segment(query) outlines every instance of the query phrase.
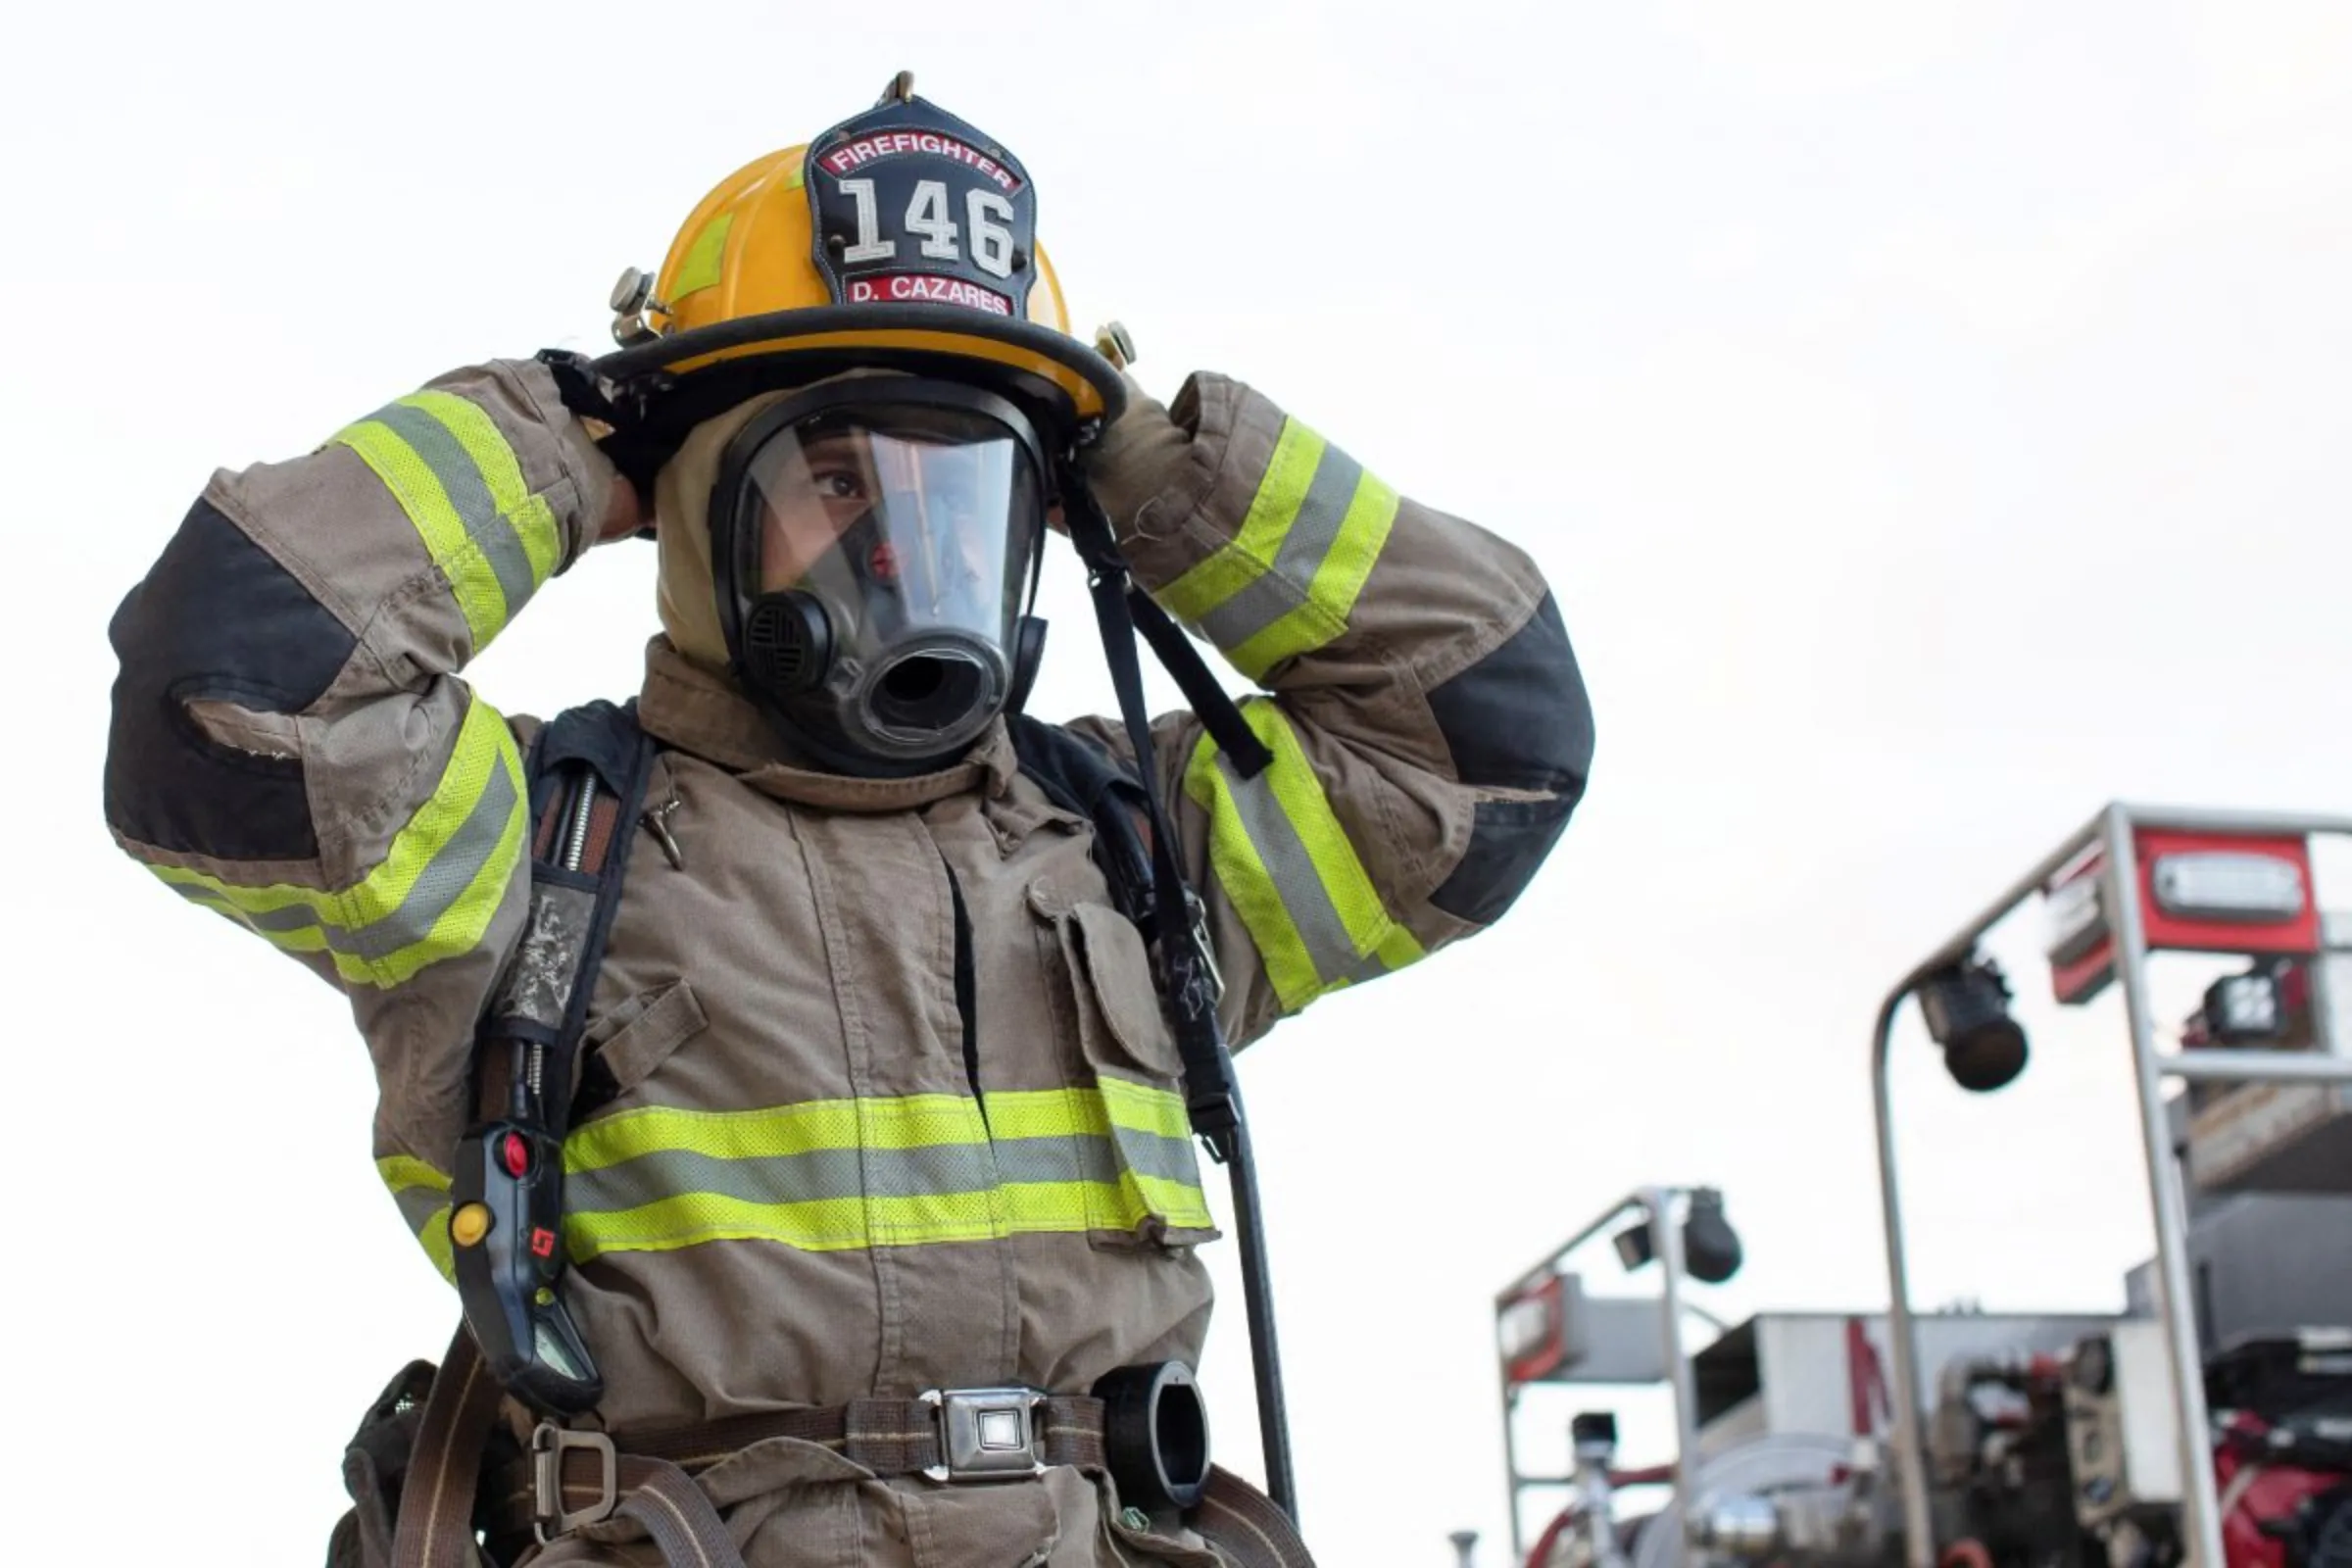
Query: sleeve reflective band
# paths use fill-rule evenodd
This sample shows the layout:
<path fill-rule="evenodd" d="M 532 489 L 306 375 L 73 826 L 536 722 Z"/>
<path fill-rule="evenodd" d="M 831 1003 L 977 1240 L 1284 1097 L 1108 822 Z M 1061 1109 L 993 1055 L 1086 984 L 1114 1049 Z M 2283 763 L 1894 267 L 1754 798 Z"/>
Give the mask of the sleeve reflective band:
<path fill-rule="evenodd" d="M 468 952 L 480 941 L 504 897 L 523 849 L 525 810 L 519 752 L 503 718 L 488 704 L 473 698 L 434 793 L 396 835 L 384 859 L 358 883 L 339 892 L 286 885 L 244 886 L 184 867 L 151 867 L 180 894 L 227 916 L 293 954 L 328 953 L 340 978 L 389 990 L 435 962 Z"/>
<path fill-rule="evenodd" d="M 1255 681 L 1277 662 L 1323 647 L 1345 633 L 1353 606 L 1392 529 L 1399 503 L 1396 493 L 1304 424 L 1287 417 L 1271 459 L 1235 539 L 1153 596 L 1167 611 L 1217 644 L 1236 667 Z"/>
<path fill-rule="evenodd" d="M 811 1252 L 995 1239 L 1023 1234 L 1133 1231 L 1151 1220 L 1177 1230 L 1212 1228 L 1179 1095 L 1107 1078 L 1098 1087 L 991 1094 L 986 1122 L 970 1098 L 942 1094 L 813 1102 L 762 1109 L 710 1113 L 651 1106 L 599 1118 L 566 1137 L 566 1247 L 575 1263 L 613 1251 L 670 1250 L 715 1241 L 761 1241 Z"/>
<path fill-rule="evenodd" d="M 426 391 L 397 401 L 331 438 L 356 452 L 384 482 L 421 536 L 432 561 L 441 568 L 471 632 L 473 653 L 485 648 L 554 570 L 562 552 L 558 524 L 545 498 L 527 491 L 515 454 L 486 413 L 468 400 L 446 392 Z"/>
<path fill-rule="evenodd" d="M 1341 986 L 1403 967 L 1424 955 L 1414 936 L 1390 915 L 1348 840 L 1286 717 L 1275 704 L 1261 699 L 1242 704 L 1246 720 L 1273 754 L 1274 762 L 1254 779 L 1241 779 L 1208 737 L 1202 736 L 1186 770 L 1186 793 L 1210 815 L 1209 860 L 1211 872 L 1250 931 L 1284 1008 L 1289 1012 Z"/>
<path fill-rule="evenodd" d="M 404 1154 L 378 1159 L 378 1170 L 407 1222 L 443 1277 L 455 1283 L 454 1264 L 449 1234 L 451 1176 L 419 1160 Z"/>

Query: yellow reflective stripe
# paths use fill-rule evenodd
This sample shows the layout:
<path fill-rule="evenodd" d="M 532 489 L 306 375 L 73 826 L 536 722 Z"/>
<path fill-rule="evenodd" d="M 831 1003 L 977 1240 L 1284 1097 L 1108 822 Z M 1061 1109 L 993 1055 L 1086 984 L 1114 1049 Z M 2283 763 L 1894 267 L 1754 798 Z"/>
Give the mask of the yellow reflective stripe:
<path fill-rule="evenodd" d="M 369 418 L 341 430 L 331 441 L 353 449 L 380 478 L 419 533 L 433 562 L 441 568 L 466 623 L 476 653 L 489 644 L 504 627 L 508 616 L 506 598 L 479 546 L 470 536 L 439 478 L 410 445 L 385 424 Z"/>
<path fill-rule="evenodd" d="M 531 567 L 534 587 L 543 585 L 556 568 L 561 553 L 560 531 L 547 499 L 529 492 L 514 452 L 486 411 L 467 399 L 444 391 L 426 390 L 399 400 L 401 405 L 424 411 L 447 428 L 473 462 L 499 513 L 508 519 L 523 546 Z M 507 607 L 509 615 L 521 607 L 511 604 Z"/>
<path fill-rule="evenodd" d="M 1131 1231 L 1148 1216 L 1157 1216 L 1172 1226 L 1188 1229 L 1211 1229 L 1215 1223 L 1206 1205 L 1205 1195 L 1200 1187 L 1133 1172 L 1121 1173 L 1121 1200 L 1126 1214 L 1118 1228 Z"/>
<path fill-rule="evenodd" d="M 580 1174 L 655 1153 L 681 1151 L 722 1159 L 774 1157 L 831 1150 L 910 1149 L 944 1145 L 986 1146 L 990 1133 L 977 1104 L 970 1099 L 944 1093 L 886 1099 L 813 1101 L 781 1107 L 716 1112 L 692 1111 L 657 1106 L 621 1112 L 576 1128 L 565 1138 L 564 1158 L 567 1171 Z"/>
<path fill-rule="evenodd" d="M 1294 1010 L 1315 998 L 1364 975 L 1401 967 L 1422 956 L 1420 945 L 1390 913 L 1365 870 L 1286 716 L 1274 703 L 1254 699 L 1241 705 L 1246 719 L 1274 759 L 1256 778 L 1245 780 L 1233 772 L 1210 737 L 1202 736 L 1186 770 L 1186 790 L 1210 815 L 1210 868 L 1249 930 L 1284 1007 Z"/>
<path fill-rule="evenodd" d="M 999 1188 L 910 1195 L 859 1195 L 773 1202 L 710 1191 L 684 1192 L 625 1209 L 572 1209 L 564 1221 L 567 1253 L 578 1263 L 608 1252 L 673 1250 L 713 1241 L 761 1241 L 811 1252 L 996 1240 L 1026 1234 L 1077 1234 L 1098 1230 L 1133 1232 L 1152 1219 L 1176 1229 L 1212 1230 L 1214 1222 L 1199 1184 L 1122 1168 L 1113 1180 L 1010 1181 Z M 916 1149 L 947 1144 L 991 1145 L 973 1102 L 947 1094 L 896 1100 L 833 1101 L 759 1111 L 711 1113 L 652 1109 L 611 1117 L 574 1131 L 566 1141 L 566 1168 L 579 1171 L 583 1157 L 611 1161 L 685 1150 L 711 1157 L 748 1160 L 823 1151 L 857 1151 L 859 1122 L 875 1137 L 864 1149 Z M 1123 1080 L 1105 1079 L 1103 1094 L 1084 1089 L 1007 1092 L 988 1097 L 990 1123 L 1000 1140 L 1094 1135 L 1113 1137 L 1121 1129 L 1190 1140 L 1179 1096 Z M 455 1280 L 447 1200 L 422 1208 L 416 1197 L 449 1192 L 451 1177 L 420 1160 L 396 1154 L 378 1160 L 379 1172 L 412 1217 L 422 1212 L 417 1238 L 444 1277 Z M 620 1121 L 630 1125 L 619 1137 L 601 1141 L 587 1136 Z M 964 1124 L 978 1136 L 944 1136 Z"/>
<path fill-rule="evenodd" d="M 555 570 L 562 551 L 559 524 L 547 500 L 528 491 L 517 457 L 487 412 L 468 400 L 446 391 L 428 390 L 402 399 L 337 433 L 329 443 L 350 447 L 380 478 L 412 522 L 446 580 L 467 625 L 475 654 L 487 646 Z"/>
<path fill-rule="evenodd" d="M 667 1250 L 711 1241 L 758 1239 L 810 1251 L 996 1239 L 1032 1232 L 1133 1230 L 1152 1217 L 1176 1228 L 1208 1229 L 1212 1223 L 1191 1160 L 1189 1125 L 1178 1094 L 1124 1080 L 1104 1079 L 1101 1088 L 997 1092 L 982 1103 L 955 1094 L 827 1101 L 747 1111 L 699 1112 L 653 1106 L 603 1118 L 571 1131 L 565 1145 L 566 1171 L 583 1178 L 566 1220 L 567 1247 L 576 1258 L 622 1250 Z M 1101 1160 L 1103 1178 L 1008 1181 L 991 1189 L 992 1156 L 1032 1172 L 1063 1164 L 1063 1157 L 1021 1143 L 1096 1139 L 1095 1152 L 1071 1155 L 1076 1171 Z M 646 1182 L 663 1180 L 692 1179 L 694 1190 L 648 1194 Z M 827 1154 L 843 1164 L 762 1164 Z M 923 1153 L 968 1149 L 970 1162 Z M 907 1183 L 942 1184 L 940 1192 L 906 1191 Z M 834 1183 L 865 1191 L 822 1191 Z"/>
<path fill-rule="evenodd" d="M 449 1231 L 451 1205 L 445 1204 L 435 1209 L 418 1235 L 418 1240 L 428 1256 L 445 1280 L 455 1284 L 454 1252 Z"/>
<path fill-rule="evenodd" d="M 997 1091 L 987 1095 L 986 1109 L 989 1129 L 999 1141 L 1095 1136 L 1109 1139 L 1130 1167 L 1149 1155 L 1149 1146 L 1135 1147 L 1120 1140 L 1122 1133 L 1168 1140 L 1184 1149 L 1183 1168 L 1191 1169 L 1190 1143 L 1193 1133 L 1182 1095 L 1103 1074 L 1095 1090 Z M 1196 1184 L 1152 1176 L 1131 1168 L 1121 1171 L 1118 1188 L 1102 1183 L 1007 1184 L 1006 1189 L 1070 1188 L 1092 1204 L 1085 1224 L 1027 1224 L 1016 1217 L 1015 1230 L 1081 1228 L 1130 1230 L 1152 1213 L 1181 1228 L 1210 1228 L 1203 1191 Z M 1027 1200 L 1032 1206 L 1044 1200 L 1033 1194 Z"/>
<path fill-rule="evenodd" d="M 578 1174 L 658 1152 L 684 1151 L 723 1159 L 774 1157 L 831 1150 L 922 1148 L 943 1145 L 987 1146 L 992 1140 L 1108 1134 L 1113 1126 L 1182 1140 L 1192 1135 L 1181 1095 L 1107 1076 L 1097 1090 L 992 1091 L 983 1108 L 969 1098 L 944 1094 L 808 1102 L 781 1107 L 735 1111 L 694 1111 L 659 1106 L 638 1108 L 598 1119 L 572 1131 L 565 1140 L 565 1169 Z"/>
<path fill-rule="evenodd" d="M 1242 524 L 1231 541 L 1156 594 L 1162 606 L 1225 651 L 1238 669 L 1259 680 L 1278 662 L 1321 648 L 1345 633 L 1357 599 L 1391 532 L 1401 501 L 1396 491 L 1297 419 L 1287 419 Z"/>
<path fill-rule="evenodd" d="M 987 1131 L 1004 1140 L 1089 1135 L 1102 1137 L 1118 1128 L 1188 1141 L 1193 1133 L 1182 1095 L 1104 1075 L 1096 1090 L 1073 1088 L 1039 1091 L 991 1091 L 986 1098 Z"/>
<path fill-rule="evenodd" d="M 358 883 L 337 892 L 281 884 L 240 886 L 187 867 L 151 866 L 165 882 L 294 953 L 329 952 L 339 977 L 389 989 L 433 963 L 471 950 L 485 934 L 520 860 L 526 812 L 519 752 L 503 718 L 486 703 L 472 698 L 449 760 L 432 794 L 394 838 L 385 858 Z"/>
<path fill-rule="evenodd" d="M 1098 1077 L 1098 1091 L 1112 1126 L 1181 1141 L 1188 1141 L 1194 1135 L 1182 1095 L 1107 1075 Z"/>
<path fill-rule="evenodd" d="M 1312 861 L 1321 884 L 1344 922 L 1359 957 L 1370 953 L 1396 928 L 1330 805 L 1320 781 L 1282 710 L 1271 703 L 1261 701 L 1246 704 L 1244 712 L 1251 728 L 1272 753 L 1275 760 L 1251 783 L 1262 783 L 1271 791 Z"/>
<path fill-rule="evenodd" d="M 1012 1140 L 1082 1136 L 1107 1137 L 1111 1125 L 1102 1098 L 1078 1089 L 1033 1091 L 992 1091 L 986 1098 L 987 1130 L 1000 1139 Z"/>
<path fill-rule="evenodd" d="M 1323 983 L 1314 960 L 1240 813 L 1240 800 L 1225 771 L 1213 738 L 1203 734 L 1184 775 L 1187 795 L 1202 808 L 1209 817 L 1208 859 L 1210 872 L 1250 933 L 1283 1008 L 1294 1011 L 1322 993 Z"/>
<path fill-rule="evenodd" d="M 423 1189 L 446 1193 L 452 1188 L 452 1177 L 423 1161 L 406 1154 L 382 1157 L 377 1162 L 379 1174 L 389 1189 L 396 1195 L 412 1189 Z"/>
<path fill-rule="evenodd" d="M 1112 1217 L 1120 1205 L 1121 1190 L 1112 1184 L 1096 1182 L 1058 1182 L 1054 1183 L 1009 1183 L 1003 1189 L 1007 1216 L 1007 1234 L 1082 1234 L 1090 1230 L 1117 1228 Z"/>
<path fill-rule="evenodd" d="M 1124 1171 L 1116 1182 L 1014 1183 L 1005 1186 L 1012 1234 L 1070 1234 L 1093 1230 L 1134 1231 L 1152 1216 L 1181 1229 L 1211 1229 L 1214 1223 L 1200 1188 Z"/>
<path fill-rule="evenodd" d="M 1182 620 L 1197 621 L 1266 572 L 1298 512 L 1324 453 L 1325 439 L 1300 421 L 1287 418 L 1246 516 L 1232 541 L 1153 595 L 1163 608 Z"/>
<path fill-rule="evenodd" d="M 1252 680 L 1261 679 L 1275 663 L 1324 647 L 1344 633 L 1357 598 L 1392 529 L 1401 498 L 1394 489 L 1366 471 L 1333 542 L 1309 583 L 1305 601 L 1226 652 L 1232 664 Z"/>
<path fill-rule="evenodd" d="M 1408 929 L 1399 923 L 1375 950 L 1374 956 L 1388 972 L 1404 967 L 1426 956 L 1426 951 Z"/>
<path fill-rule="evenodd" d="M 715 218 L 698 233 L 681 261 L 675 280 L 670 285 L 665 303 L 674 305 L 696 292 L 718 283 L 723 275 L 723 258 L 725 242 L 735 215 L 730 211 Z"/>

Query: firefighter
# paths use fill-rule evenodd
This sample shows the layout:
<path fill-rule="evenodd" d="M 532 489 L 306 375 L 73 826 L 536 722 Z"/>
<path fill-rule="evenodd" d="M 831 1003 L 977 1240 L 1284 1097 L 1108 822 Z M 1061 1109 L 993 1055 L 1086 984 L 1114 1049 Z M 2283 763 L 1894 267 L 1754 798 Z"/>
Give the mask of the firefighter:
<path fill-rule="evenodd" d="M 377 1165 L 424 1251 L 462 1286 L 511 1212 L 469 1200 L 466 1147 L 484 1107 L 483 1020 L 571 977 L 542 960 L 564 924 L 547 848 L 572 799 L 538 808 L 552 724 L 501 714 L 461 674 L 545 585 L 600 543 L 655 534 L 660 625 L 628 721 L 649 741 L 638 791 L 600 816 L 578 796 L 588 865 L 627 865 L 582 991 L 561 1119 L 560 1300 L 596 1376 L 594 1405 L 550 1417 L 545 1400 L 498 1396 L 462 1339 L 429 1394 L 503 1410 L 487 1438 L 416 1437 L 416 1387 L 390 1393 L 355 1445 L 340 1561 L 466 1560 L 475 1524 L 498 1560 L 793 1565 L 1302 1561 L 1238 1485 L 1140 1496 L 1106 1458 L 1106 1387 L 1198 1361 L 1211 1303 L 1199 1247 L 1216 1240 L 1187 1115 L 1188 1058 L 1165 988 L 1169 946 L 1105 870 L 1104 826 L 1071 777 L 1121 776 L 1137 864 L 1179 867 L 1215 975 L 1212 1021 L 1237 1048 L 1334 990 L 1403 969 L 1498 919 L 1544 861 L 1583 792 L 1592 739 L 1588 702 L 1554 600 L 1528 556 L 1481 528 L 1399 495 L 1337 444 L 1247 384 L 1200 372 L 1163 407 L 1070 330 L 1021 163 L 900 79 L 871 111 L 731 174 L 687 218 L 661 270 L 619 297 L 618 355 L 488 361 L 386 404 L 305 456 L 216 474 L 110 628 L 119 660 L 104 804 L 117 842 L 177 893 L 276 946 L 347 995 L 378 1074 Z M 1042 552 L 1101 517 L 1135 583 L 1257 688 L 1219 738 L 1197 701 L 1145 730 L 1105 718 L 1043 726 L 1020 712 L 1044 641 L 1031 602 Z M 538 1156 L 517 1137 L 494 1155 L 521 1173 Z"/>

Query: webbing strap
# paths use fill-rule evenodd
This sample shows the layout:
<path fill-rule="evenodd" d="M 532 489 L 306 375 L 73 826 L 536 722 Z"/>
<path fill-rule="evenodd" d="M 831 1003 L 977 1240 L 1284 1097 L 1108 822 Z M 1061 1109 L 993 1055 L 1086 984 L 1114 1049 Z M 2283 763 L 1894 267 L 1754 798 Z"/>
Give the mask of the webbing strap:
<path fill-rule="evenodd" d="M 392 1568 L 472 1568 L 476 1561 L 473 1509 L 485 1446 L 503 1394 L 476 1350 L 470 1333 L 461 1324 L 428 1393 L 402 1491 L 392 1551 Z"/>
<path fill-rule="evenodd" d="M 1100 504 L 1074 474 L 1064 485 L 1065 513 L 1074 542 L 1090 572 L 1090 585 L 1106 659 L 1145 799 L 1153 866 L 1153 911 L 1160 961 L 1185 1074 L 1188 1108 L 1194 1128 L 1221 1163 L 1232 1158 L 1229 1135 L 1240 1119 L 1239 1094 L 1215 1010 L 1217 999 L 1213 968 L 1194 927 L 1160 788 L 1137 648 L 1137 628 L 1129 602 L 1129 576 Z M 1271 758 L 1237 712 L 1233 723 L 1259 755 Z M 1229 709 L 1232 701 L 1219 689 L 1215 696 Z"/>
<path fill-rule="evenodd" d="M 615 1511 L 643 1526 L 670 1568 L 744 1568 L 742 1557 L 710 1499 L 679 1467 L 665 1460 L 624 1455 L 616 1464 L 620 1500 Z"/>
<path fill-rule="evenodd" d="M 1216 1010 L 1220 987 L 1202 931 L 1195 923 L 1168 815 L 1163 807 L 1137 648 L 1136 605 L 1149 607 L 1146 624 L 1163 624 L 1190 663 L 1189 675 L 1154 636 L 1153 645 L 1194 701 L 1200 720 L 1238 765 L 1251 774 L 1270 763 L 1272 757 L 1174 625 L 1133 587 L 1107 517 L 1082 476 L 1072 468 L 1061 486 L 1071 538 L 1086 565 L 1105 656 L 1138 769 L 1151 830 L 1155 922 L 1164 988 L 1184 1072 L 1188 1112 L 1194 1129 L 1228 1173 L 1268 1490 L 1274 1506 L 1296 1521 L 1297 1501 L 1266 1252 L 1247 1125 L 1233 1063 Z"/>
<path fill-rule="evenodd" d="M 1199 1505 L 1189 1520 L 1195 1529 L 1241 1568 L 1313 1568 L 1313 1558 L 1291 1519 L 1273 1500 L 1224 1469 L 1212 1466 Z"/>
<path fill-rule="evenodd" d="M 1237 705 L 1210 671 L 1193 640 L 1153 600 L 1130 582 L 1126 587 L 1125 608 L 1131 619 L 1182 692 L 1195 714 L 1243 778 L 1253 778 L 1273 762 L 1273 754 L 1246 722 Z"/>
<path fill-rule="evenodd" d="M 496 1420 L 502 1394 L 464 1327 L 459 1328 L 429 1393 L 403 1487 L 390 1568 L 474 1568 L 479 1561 L 474 1517 L 485 1446 Z M 745 1568 L 713 1505 L 680 1467 L 664 1459 L 631 1455 L 616 1466 L 620 1496 L 615 1511 L 636 1521 L 648 1532 L 670 1568 Z"/>

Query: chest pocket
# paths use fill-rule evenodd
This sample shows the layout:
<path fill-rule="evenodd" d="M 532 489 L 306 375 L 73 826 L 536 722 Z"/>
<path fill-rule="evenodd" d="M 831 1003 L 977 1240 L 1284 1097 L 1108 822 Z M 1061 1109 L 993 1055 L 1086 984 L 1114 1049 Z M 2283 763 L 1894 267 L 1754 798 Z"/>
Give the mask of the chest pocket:
<path fill-rule="evenodd" d="M 1187 1247 L 1218 1238 L 1206 1202 L 1183 1097 L 1179 1054 L 1162 1011 L 1144 941 L 1131 922 L 1105 904 L 1064 902 L 1044 882 L 1031 888 L 1029 901 L 1049 968 L 1057 981 L 1057 1024 L 1081 1069 L 1079 1086 L 1066 1098 L 1072 1144 L 1077 1151 L 1089 1238 L 1099 1248 Z"/>

